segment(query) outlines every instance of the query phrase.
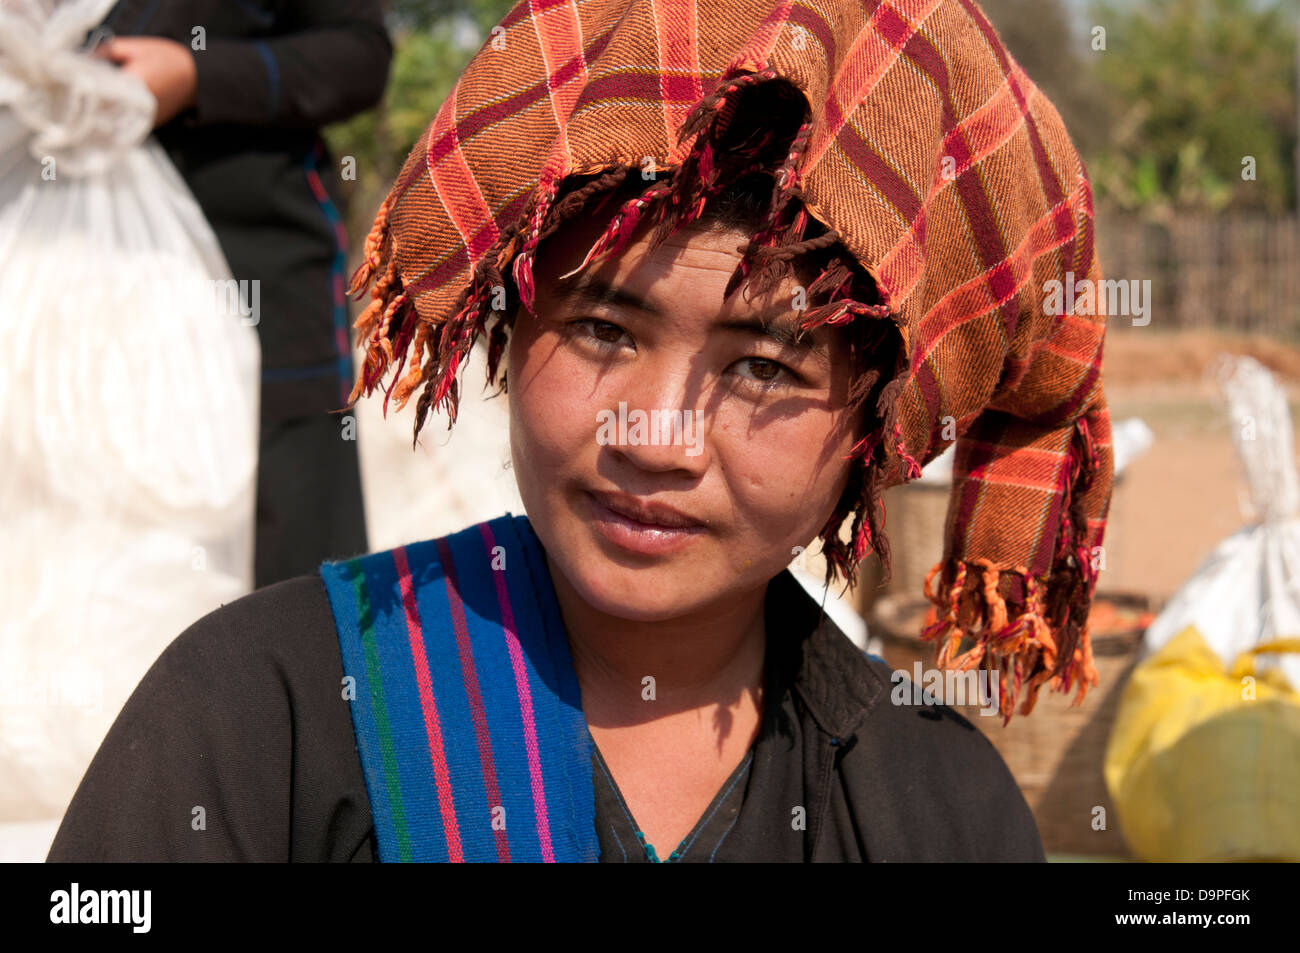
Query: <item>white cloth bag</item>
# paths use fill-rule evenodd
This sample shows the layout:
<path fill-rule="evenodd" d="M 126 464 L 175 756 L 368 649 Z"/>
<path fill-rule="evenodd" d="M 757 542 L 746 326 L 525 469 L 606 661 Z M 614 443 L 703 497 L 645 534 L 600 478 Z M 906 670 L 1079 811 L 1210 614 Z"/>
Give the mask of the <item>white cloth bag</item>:
<path fill-rule="evenodd" d="M 1227 667 L 1243 652 L 1274 639 L 1300 636 L 1300 497 L 1291 421 L 1286 394 L 1265 367 L 1251 357 L 1224 355 L 1217 365 L 1218 380 L 1226 396 L 1230 426 L 1250 491 L 1252 522 L 1221 542 L 1160 612 L 1143 637 L 1142 658 L 1154 653 L 1189 625 L 1194 625 Z M 1278 667 L 1293 686 L 1300 690 L 1300 657 L 1292 655 L 1264 655 L 1255 660 L 1257 669 Z"/>
<path fill-rule="evenodd" d="M 165 152 L 150 136 L 155 99 L 137 79 L 79 49 L 89 31 L 102 21 L 113 0 L 0 0 L 0 449 L 0 823 L 59 819 L 99 744 L 135 685 L 167 644 L 196 619 L 251 590 L 260 357 L 253 317 L 228 295 L 235 286 L 214 234 Z"/>

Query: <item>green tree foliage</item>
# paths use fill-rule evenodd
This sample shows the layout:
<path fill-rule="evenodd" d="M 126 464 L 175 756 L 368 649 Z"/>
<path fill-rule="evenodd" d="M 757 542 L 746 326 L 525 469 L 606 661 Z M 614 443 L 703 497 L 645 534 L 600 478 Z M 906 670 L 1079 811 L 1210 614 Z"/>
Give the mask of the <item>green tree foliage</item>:
<path fill-rule="evenodd" d="M 1296 93 L 1294 0 L 1128 0 L 1122 3 L 1101 1 L 1090 10 L 1093 22 L 1106 28 L 1106 50 L 1097 53 L 1093 65 L 1116 114 L 1106 144 L 1094 157 L 1092 170 L 1099 197 L 1115 206 L 1159 219 L 1177 211 L 1217 213 L 1225 210 L 1282 213 L 1295 202 Z M 1242 179 L 1253 164 L 1254 180 Z"/>

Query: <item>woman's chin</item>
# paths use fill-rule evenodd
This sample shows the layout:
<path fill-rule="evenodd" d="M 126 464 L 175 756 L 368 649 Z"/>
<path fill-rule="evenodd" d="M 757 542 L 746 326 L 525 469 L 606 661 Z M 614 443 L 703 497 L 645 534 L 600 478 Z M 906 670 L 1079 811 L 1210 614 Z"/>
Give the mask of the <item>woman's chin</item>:
<path fill-rule="evenodd" d="M 566 572 L 567 583 L 589 607 L 598 612 L 632 622 L 663 622 L 682 615 L 717 596 L 718 587 L 703 585 L 708 582 L 689 566 L 667 564 L 631 567 L 612 560 L 598 551 L 581 554 L 571 572 Z"/>

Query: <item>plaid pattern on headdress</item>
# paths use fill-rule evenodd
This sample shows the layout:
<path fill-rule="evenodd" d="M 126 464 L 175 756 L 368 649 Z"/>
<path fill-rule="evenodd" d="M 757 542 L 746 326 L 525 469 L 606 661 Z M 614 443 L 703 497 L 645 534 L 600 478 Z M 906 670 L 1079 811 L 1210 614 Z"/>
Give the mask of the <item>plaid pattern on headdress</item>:
<path fill-rule="evenodd" d="M 366 356 L 350 400 L 371 393 L 392 370 L 385 394 L 403 404 L 423 385 L 420 411 L 445 406 L 454 421 L 459 367 L 483 327 L 492 285 L 509 264 L 522 301 L 531 308 L 533 259 L 543 224 L 565 177 L 605 172 L 617 166 L 676 170 L 676 215 L 697 216 L 714 176 L 707 129 L 728 117 L 743 89 L 771 79 L 785 80 L 804 94 L 809 112 L 799 148 L 776 176 L 782 194 L 797 195 L 807 213 L 833 230 L 877 285 L 881 308 L 845 303 L 835 321 L 888 316 L 899 326 L 907 358 L 891 397 L 890 426 L 861 456 L 887 468 L 887 486 L 910 480 L 955 438 L 957 445 L 944 559 L 926 579 L 926 596 L 935 604 L 924 637 L 937 642 L 939 665 L 997 671 L 1007 719 L 1023 689 L 1026 715 L 1043 684 L 1082 696 L 1097 680 L 1086 625 L 1111 491 L 1111 435 L 1100 373 L 1106 316 L 1048 312 L 1046 287 L 1053 279 L 1071 288 L 1098 281 L 1089 181 L 1058 114 L 1012 59 L 974 0 L 535 0 L 518 3 L 477 53 L 407 161 L 375 221 L 351 292 L 372 288 L 373 301 L 356 324 Z"/>

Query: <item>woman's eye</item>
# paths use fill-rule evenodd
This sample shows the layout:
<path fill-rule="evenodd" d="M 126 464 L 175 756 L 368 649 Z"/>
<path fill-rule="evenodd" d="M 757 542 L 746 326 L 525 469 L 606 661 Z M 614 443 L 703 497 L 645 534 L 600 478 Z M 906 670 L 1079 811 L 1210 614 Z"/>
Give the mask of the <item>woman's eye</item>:
<path fill-rule="evenodd" d="M 779 362 L 770 359 L 758 357 L 749 357 L 736 362 L 735 367 L 739 368 L 748 365 L 749 373 L 739 373 L 740 378 L 752 384 L 759 385 L 764 388 L 778 385 L 789 382 L 793 382 L 795 375 Z"/>
<path fill-rule="evenodd" d="M 782 363 L 769 358 L 751 356 L 737 361 L 732 365 L 733 373 L 748 387 L 754 390 L 763 391 L 797 383 L 802 379 Z M 567 328 L 581 340 L 602 351 L 617 351 L 629 346 L 635 351 L 636 347 L 629 334 L 619 325 L 603 319 L 586 318 L 569 322 Z"/>
<path fill-rule="evenodd" d="M 582 319 L 570 323 L 572 327 L 585 329 L 584 336 L 603 346 L 618 346 L 621 338 L 626 336 L 624 329 L 614 323 L 598 319 Z"/>

